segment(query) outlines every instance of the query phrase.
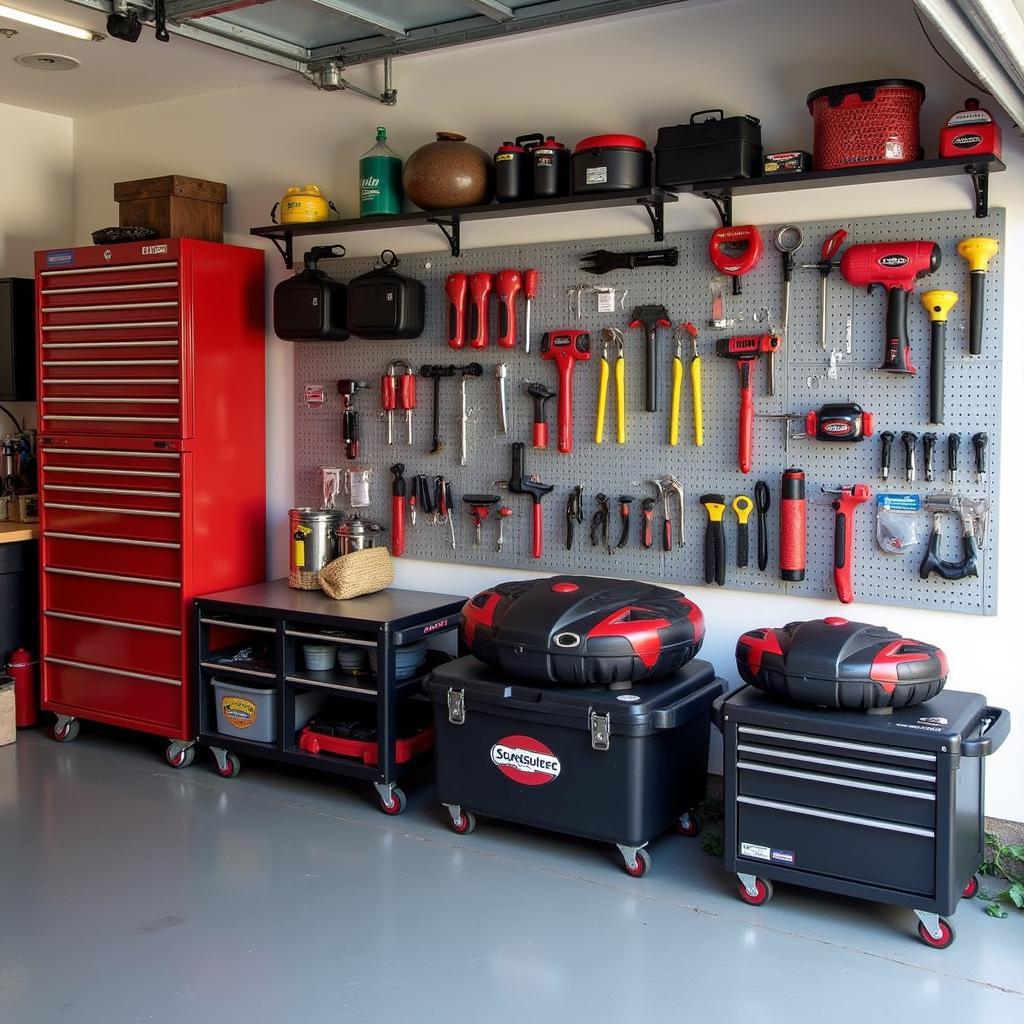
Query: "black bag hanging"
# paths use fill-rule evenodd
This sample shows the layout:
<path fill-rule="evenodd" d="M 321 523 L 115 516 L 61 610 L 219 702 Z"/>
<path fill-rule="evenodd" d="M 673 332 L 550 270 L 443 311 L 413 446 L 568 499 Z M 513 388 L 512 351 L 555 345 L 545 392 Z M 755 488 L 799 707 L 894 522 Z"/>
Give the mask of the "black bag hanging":
<path fill-rule="evenodd" d="M 314 247 L 304 254 L 304 270 L 275 286 L 273 304 L 274 331 L 281 339 L 289 341 L 339 341 L 348 339 L 350 335 L 347 324 L 347 289 L 344 284 L 330 279 L 317 267 L 320 259 L 345 257 L 345 248 L 340 245 Z"/>
<path fill-rule="evenodd" d="M 398 340 L 420 337 L 424 328 L 425 290 L 422 282 L 399 274 L 394 269 L 400 262 L 393 250 L 382 251 L 378 266 L 368 273 L 355 277 L 348 285 L 348 324 L 350 332 L 360 338 L 378 340 Z"/>

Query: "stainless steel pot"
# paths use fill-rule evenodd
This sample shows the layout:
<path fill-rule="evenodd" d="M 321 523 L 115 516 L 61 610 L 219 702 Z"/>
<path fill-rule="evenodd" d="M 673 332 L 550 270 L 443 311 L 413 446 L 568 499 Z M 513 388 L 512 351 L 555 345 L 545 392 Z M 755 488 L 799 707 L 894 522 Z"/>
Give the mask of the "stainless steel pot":
<path fill-rule="evenodd" d="M 342 511 L 329 509 L 296 508 L 289 510 L 290 551 L 290 572 L 316 573 L 337 556 L 337 543 L 335 531 L 343 516 Z"/>
<path fill-rule="evenodd" d="M 371 520 L 364 520 L 356 514 L 337 525 L 335 532 L 337 537 L 338 556 L 376 546 L 383 531 L 383 526 Z"/>

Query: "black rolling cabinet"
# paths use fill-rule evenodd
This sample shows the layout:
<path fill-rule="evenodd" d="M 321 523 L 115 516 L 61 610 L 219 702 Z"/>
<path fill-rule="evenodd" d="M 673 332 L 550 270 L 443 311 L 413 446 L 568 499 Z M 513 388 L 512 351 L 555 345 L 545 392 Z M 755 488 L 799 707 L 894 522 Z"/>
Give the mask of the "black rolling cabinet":
<path fill-rule="evenodd" d="M 36 400 L 36 385 L 34 295 L 34 283 L 32 279 L 0 278 L 0 401 L 30 402 Z"/>
<path fill-rule="evenodd" d="M 465 597 L 390 589 L 348 601 L 335 601 L 320 592 L 292 590 L 284 579 L 209 595 L 196 599 L 195 632 L 196 711 L 199 743 L 210 748 L 219 774 L 231 778 L 239 772 L 241 756 L 253 755 L 372 782 L 382 811 L 394 815 L 405 809 L 405 795 L 396 782 L 429 759 L 433 734 L 402 735 L 402 727 L 415 718 L 429 722 L 429 706 L 422 694 L 423 678 L 448 654 L 431 648 L 424 663 L 409 675 L 398 668 L 405 650 L 458 628 Z M 306 667 L 305 645 L 367 653 L 367 667 L 351 672 L 334 658 L 321 671 Z M 328 737 L 318 744 L 305 726 L 316 717 L 353 721 L 355 740 L 339 743 Z M 347 753 L 330 752 L 324 748 L 346 749 Z"/>

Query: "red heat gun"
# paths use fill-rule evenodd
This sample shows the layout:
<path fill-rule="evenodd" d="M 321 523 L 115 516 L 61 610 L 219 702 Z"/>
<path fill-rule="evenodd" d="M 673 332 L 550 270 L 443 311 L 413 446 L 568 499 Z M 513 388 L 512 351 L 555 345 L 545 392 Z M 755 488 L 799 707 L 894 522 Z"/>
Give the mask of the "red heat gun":
<path fill-rule="evenodd" d="M 885 357 L 879 369 L 902 374 L 917 374 L 911 359 L 907 322 L 908 297 L 917 279 L 935 272 L 941 264 L 941 248 L 933 241 L 912 241 L 853 245 L 846 249 L 840 263 L 841 273 L 848 283 L 856 287 L 866 286 L 870 294 L 877 288 L 885 288 L 887 292 Z"/>

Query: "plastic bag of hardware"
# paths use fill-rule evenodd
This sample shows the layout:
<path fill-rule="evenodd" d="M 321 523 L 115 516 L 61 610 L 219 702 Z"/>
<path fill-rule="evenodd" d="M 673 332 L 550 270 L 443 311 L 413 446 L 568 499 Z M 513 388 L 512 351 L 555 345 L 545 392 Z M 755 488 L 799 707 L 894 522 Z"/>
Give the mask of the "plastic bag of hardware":
<path fill-rule="evenodd" d="M 915 494 L 877 494 L 876 499 L 876 537 L 879 548 L 887 554 L 903 555 L 920 542 L 919 521 L 919 514 L 921 510 L 921 497 Z"/>

